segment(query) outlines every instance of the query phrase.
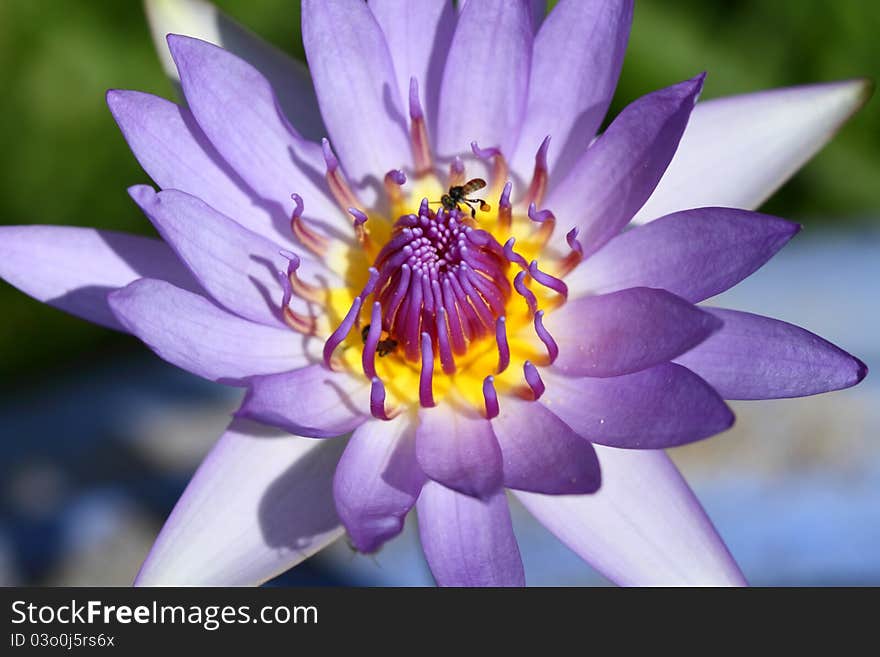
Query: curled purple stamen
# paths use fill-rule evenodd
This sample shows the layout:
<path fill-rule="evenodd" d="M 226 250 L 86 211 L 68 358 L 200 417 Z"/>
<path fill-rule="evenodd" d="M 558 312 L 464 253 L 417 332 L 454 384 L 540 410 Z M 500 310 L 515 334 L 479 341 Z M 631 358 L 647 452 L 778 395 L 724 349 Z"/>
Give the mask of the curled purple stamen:
<path fill-rule="evenodd" d="M 278 253 L 288 261 L 287 273 L 278 271 L 279 279 L 283 290 L 282 305 L 281 303 L 282 310 L 288 308 L 293 294 L 293 289 L 290 277 L 296 272 L 301 263 L 299 256 L 290 251 L 281 249 Z"/>
<path fill-rule="evenodd" d="M 493 172 L 493 178 L 499 182 L 507 177 L 508 169 L 506 160 L 501 151 L 498 147 L 480 148 L 476 141 L 471 141 L 471 147 L 472 151 L 477 158 L 486 161 L 484 160 L 494 159 Z"/>
<path fill-rule="evenodd" d="M 337 346 L 342 343 L 354 325 L 362 304 L 362 299 L 360 296 L 355 298 L 353 303 L 345 317 L 341 323 L 326 341 L 323 350 L 323 359 L 326 366 L 330 369 L 332 355 Z"/>
<path fill-rule="evenodd" d="M 528 270 L 529 265 L 525 258 L 513 250 L 515 243 L 515 238 L 512 237 L 508 239 L 503 248 L 503 253 L 507 260 L 518 265 L 522 268 Z"/>
<path fill-rule="evenodd" d="M 402 170 L 393 169 L 388 172 L 385 177 L 385 180 L 391 182 L 396 185 L 401 186 L 405 184 L 407 179 L 405 174 Z"/>
<path fill-rule="evenodd" d="M 496 391 L 494 385 L 494 377 L 490 375 L 483 380 L 482 390 L 484 398 L 486 417 L 490 420 L 498 416 L 500 410 Z"/>
<path fill-rule="evenodd" d="M 290 198 L 294 201 L 295 206 L 291 214 L 290 223 L 290 230 L 300 243 L 317 255 L 324 257 L 328 247 L 328 243 L 325 237 L 316 233 L 308 228 L 302 218 L 304 210 L 304 203 L 302 198 L 299 194 L 293 193 Z"/>
<path fill-rule="evenodd" d="M 321 145 L 322 143 L 322 151 L 325 162 L 327 173 L 335 172 L 339 166 L 339 162 L 334 153 L 327 138 L 322 138 Z"/>
<path fill-rule="evenodd" d="M 521 271 L 514 277 L 514 288 L 525 300 L 529 308 L 530 313 L 534 314 L 537 310 L 537 300 L 535 296 L 525 284 L 524 279 L 527 274 L 525 271 Z"/>
<path fill-rule="evenodd" d="M 505 208 L 510 209 L 511 207 L 510 197 L 512 190 L 512 181 L 507 181 L 504 186 L 500 197 L 499 204 L 499 208 Z"/>
<path fill-rule="evenodd" d="M 545 386 L 536 367 L 528 360 L 523 364 L 524 372 L 524 376 L 527 383 L 531 389 L 534 396 L 534 400 L 537 400 L 541 397 L 545 390 Z"/>
<path fill-rule="evenodd" d="M 470 145 L 473 153 L 478 159 L 487 160 L 501 155 L 501 150 L 497 147 L 479 148 L 477 141 L 472 141 Z"/>
<path fill-rule="evenodd" d="M 372 294 L 376 286 L 379 276 L 378 270 L 374 267 L 370 267 L 368 271 L 369 274 L 368 281 L 358 298 L 362 300 L 371 294 Z"/>
<path fill-rule="evenodd" d="M 570 248 L 576 253 L 580 256 L 583 256 L 583 249 L 581 244 L 577 238 L 578 232 L 579 234 L 579 229 L 576 227 L 571 229 L 566 235 L 566 240 Z"/>
<path fill-rule="evenodd" d="M 420 375 L 419 392 L 420 405 L 423 407 L 431 407 L 435 406 L 432 387 L 434 362 L 431 336 L 427 333 L 421 333 L 421 358 L 422 358 Z"/>
<path fill-rule="evenodd" d="M 293 292 L 289 276 L 290 275 L 278 270 L 277 274 L 283 291 L 281 306 L 282 312 L 289 307 Z"/>
<path fill-rule="evenodd" d="M 326 138 L 322 138 L 322 151 L 326 166 L 325 179 L 332 195 L 342 209 L 346 209 L 350 207 L 355 207 L 360 204 L 357 198 L 349 186 L 339 166 L 339 162 L 332 150 L 329 142 Z"/>
<path fill-rule="evenodd" d="M 300 257 L 296 254 L 290 251 L 283 249 L 279 251 L 279 255 L 283 257 L 288 260 L 288 266 L 287 271 L 288 275 L 294 273 L 299 267 L 301 263 Z"/>
<path fill-rule="evenodd" d="M 505 371 L 509 365 L 510 361 L 510 352 L 506 330 L 506 320 L 505 316 L 500 316 L 496 322 L 496 340 L 499 356 L 497 372 L 499 374 Z"/>
<path fill-rule="evenodd" d="M 542 224 L 546 222 L 555 220 L 555 217 L 552 211 L 546 209 L 538 211 L 534 202 L 529 204 L 528 213 L 529 219 L 537 223 L 541 223 Z"/>
<path fill-rule="evenodd" d="M 353 218 L 355 227 L 359 227 L 366 223 L 368 216 L 357 208 L 348 208 L 348 212 Z"/>
<path fill-rule="evenodd" d="M 544 344 L 547 350 L 551 365 L 555 361 L 558 355 L 559 351 L 558 345 L 549 332 L 543 325 L 543 319 L 544 311 L 540 309 L 535 315 L 534 324 L 536 332 L 539 338 Z"/>
<path fill-rule="evenodd" d="M 365 375 L 369 378 L 376 376 L 375 363 L 376 352 L 382 329 L 381 324 L 381 305 L 378 301 L 373 303 L 371 314 L 371 321 L 366 338 L 362 356 L 362 365 Z"/>
<path fill-rule="evenodd" d="M 566 299 L 568 295 L 568 289 L 566 284 L 561 280 L 538 269 L 537 262 L 533 260 L 529 265 L 529 272 L 534 280 L 540 284 L 556 292 Z"/>
<path fill-rule="evenodd" d="M 296 273 L 301 264 L 301 258 L 296 254 L 287 250 L 280 250 L 279 254 L 288 260 L 287 275 L 287 279 L 292 293 L 305 300 L 317 303 L 322 303 L 326 300 L 325 293 L 320 287 L 307 283 L 299 278 Z"/>
<path fill-rule="evenodd" d="M 297 218 L 301 217 L 304 211 L 304 203 L 302 197 L 296 193 L 291 194 L 291 199 L 295 202 L 295 207 L 292 213 L 292 218 Z"/>
<path fill-rule="evenodd" d="M 502 231 L 509 231 L 512 225 L 512 206 L 510 201 L 510 197 L 512 189 L 512 183 L 508 180 L 504 186 L 499 201 L 499 211 L 498 215 L 499 227 Z"/>
<path fill-rule="evenodd" d="M 378 419 L 387 421 L 391 419 L 385 410 L 385 399 L 386 395 L 384 385 L 379 377 L 375 376 L 371 380 L 370 409 L 372 416 Z"/>
<path fill-rule="evenodd" d="M 548 134 L 543 140 L 536 153 L 535 160 L 535 169 L 545 171 L 548 169 L 547 156 L 551 137 Z"/>
<path fill-rule="evenodd" d="M 527 192 L 526 197 L 527 202 L 537 204 L 541 202 L 545 193 L 548 180 L 548 173 L 547 156 L 550 140 L 550 135 L 545 137 L 536 153 L 533 177 Z"/>

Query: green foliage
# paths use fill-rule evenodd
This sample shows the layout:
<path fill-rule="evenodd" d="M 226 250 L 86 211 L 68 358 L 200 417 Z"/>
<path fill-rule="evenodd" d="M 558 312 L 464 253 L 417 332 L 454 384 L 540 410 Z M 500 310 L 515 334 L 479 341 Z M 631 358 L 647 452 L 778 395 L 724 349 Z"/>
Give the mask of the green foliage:
<path fill-rule="evenodd" d="M 702 98 L 752 92 L 760 89 L 868 76 L 876 81 L 880 73 L 880 4 L 869 0 L 838 0 L 830 3 L 817 0 L 732 0 L 708 2 L 701 0 L 637 0 L 632 36 L 613 111 L 646 91 L 691 77 L 702 70 L 709 72 Z M 766 210 L 798 220 L 836 222 L 877 216 L 880 203 L 880 115 L 876 98 L 865 107 L 818 157 L 808 165 L 767 204 Z"/>

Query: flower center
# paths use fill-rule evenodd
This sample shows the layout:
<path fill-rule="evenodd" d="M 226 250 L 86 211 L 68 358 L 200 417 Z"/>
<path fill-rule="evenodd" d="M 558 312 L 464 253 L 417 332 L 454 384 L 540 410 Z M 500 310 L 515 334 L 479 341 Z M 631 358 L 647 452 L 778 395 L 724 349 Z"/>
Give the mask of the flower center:
<path fill-rule="evenodd" d="M 421 334 L 429 335 L 433 353 L 439 355 L 445 370 L 452 370 L 453 355 L 464 356 L 468 344 L 495 332 L 496 320 L 503 315 L 512 290 L 507 278 L 509 262 L 504 256 L 503 248 L 491 234 L 474 226 L 472 220 L 457 209 L 434 211 L 423 203 L 417 215 L 404 215 L 396 221 L 389 241 L 381 250 L 374 265 L 379 273 L 375 296 L 381 307 L 381 329 L 388 334 L 385 345 L 398 344 L 409 361 L 416 362 L 420 359 Z"/>
<path fill-rule="evenodd" d="M 329 334 L 322 349 L 325 366 L 365 376 L 371 383 L 371 413 L 379 419 L 390 419 L 400 408 L 417 404 L 426 408 L 452 392 L 483 409 L 489 419 L 499 414 L 499 391 L 537 400 L 545 390 L 537 367 L 554 362 L 559 347 L 543 325 L 544 312 L 565 303 L 567 287 L 560 277 L 576 265 L 582 253 L 574 230 L 566 237 L 571 251 L 566 257 L 549 258 L 549 271 L 537 264 L 556 223 L 550 210 L 537 210 L 547 184 L 547 138 L 537 152 L 533 178 L 514 212 L 506 162 L 499 149 L 471 146 L 475 159 L 484 163 L 491 195 L 499 199 L 495 207 L 471 195 L 487 186 L 483 178 L 466 179 L 463 161 L 453 159 L 445 187 L 440 183 L 429 145 L 414 80 L 409 98 L 414 163 L 414 188 L 403 192 L 408 179 L 402 171 L 389 171 L 383 179 L 393 222 L 381 213 L 367 214 L 347 182 L 327 141 L 323 141 L 327 183 L 338 204 L 351 215 L 357 243 L 331 254 L 329 241 L 304 223 L 302 200 L 298 195 L 290 226 L 298 242 L 321 258 L 344 262 L 348 284 L 344 289 L 318 290 L 297 278 L 298 258 L 285 252 L 291 264 L 282 277 L 284 318 L 293 329 L 309 335 Z M 293 295 L 326 309 L 326 317 L 308 316 L 289 308 Z M 391 394 L 391 411 L 386 411 L 386 389 Z"/>

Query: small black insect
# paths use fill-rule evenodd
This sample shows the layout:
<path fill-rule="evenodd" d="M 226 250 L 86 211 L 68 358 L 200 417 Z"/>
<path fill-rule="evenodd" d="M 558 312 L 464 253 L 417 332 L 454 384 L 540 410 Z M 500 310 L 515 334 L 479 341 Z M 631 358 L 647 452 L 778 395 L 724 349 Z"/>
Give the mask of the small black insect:
<path fill-rule="evenodd" d="M 470 198 L 466 198 L 471 194 L 485 187 L 487 183 L 484 179 L 474 178 L 459 186 L 451 186 L 446 194 L 444 194 L 439 202 L 445 209 L 451 211 L 459 208 L 461 202 L 469 207 L 472 218 L 476 218 L 476 210 L 471 203 L 479 203 L 480 210 L 487 213 L 492 207 L 482 199 Z"/>
<path fill-rule="evenodd" d="M 380 334 L 380 339 L 377 345 L 377 354 L 381 357 L 387 356 L 395 351 L 398 345 L 398 342 L 390 337 L 388 333 L 383 329 Z M 364 342 L 366 342 L 371 325 L 368 324 L 362 328 L 361 334 Z"/>

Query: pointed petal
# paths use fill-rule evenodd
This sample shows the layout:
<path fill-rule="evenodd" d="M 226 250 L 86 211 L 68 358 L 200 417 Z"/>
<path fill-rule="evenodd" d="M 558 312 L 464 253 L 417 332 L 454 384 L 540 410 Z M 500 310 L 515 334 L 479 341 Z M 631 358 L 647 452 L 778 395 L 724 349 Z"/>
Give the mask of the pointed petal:
<path fill-rule="evenodd" d="M 704 74 L 692 79 L 646 95 L 627 106 L 614 120 L 606 131 L 583 154 L 565 178 L 549 192 L 545 205 L 555 213 L 560 229 L 554 232 L 554 241 L 564 250 L 564 235 L 572 225 L 579 228 L 579 239 L 587 255 L 592 254 L 623 229 L 650 196 L 673 156 L 702 86 Z"/>
<path fill-rule="evenodd" d="M 135 581 L 137 586 L 252 586 L 260 584 L 294 566 L 338 538 L 343 532 L 333 506 L 331 482 L 334 469 L 346 440 L 317 441 L 284 434 L 250 422 L 235 420 L 201 464 L 162 529 Z"/>
<path fill-rule="evenodd" d="M 799 225 L 768 215 L 728 208 L 701 208 L 668 215 L 641 227 L 626 231 L 614 238 L 598 252 L 583 262 L 565 279 L 571 299 L 586 294 L 600 294 L 637 286 L 661 288 L 695 303 L 725 291 L 750 275 L 762 266 L 799 231 Z"/>
<path fill-rule="evenodd" d="M 524 114 L 528 90 L 529 73 L 533 36 L 529 9 L 523 1 L 485 0 L 466 4 L 460 15 L 447 60 L 442 82 L 438 121 L 438 153 L 442 156 L 451 156 L 468 151 L 470 142 L 477 141 L 481 147 L 498 147 L 508 155 L 516 142 Z"/>
<path fill-rule="evenodd" d="M 514 493 L 530 512 L 565 544 L 616 584 L 627 586 L 737 586 L 746 584 L 743 576 L 700 504 L 674 465 L 662 451 L 626 450 L 597 446 L 603 478 L 602 488 L 594 495 L 554 496 L 520 492 Z"/>
<path fill-rule="evenodd" d="M 502 455 L 489 421 L 469 408 L 461 408 L 444 401 L 435 408 L 420 409 L 416 440 L 416 455 L 419 465 L 428 477 L 464 494 L 485 497 L 490 496 L 499 489 L 502 483 Z"/>
<path fill-rule="evenodd" d="M 364 379 L 342 372 L 334 372 L 321 365 L 312 365 L 295 371 L 252 379 L 238 416 L 281 428 L 295 434 L 318 438 L 332 437 L 352 431 L 369 419 L 369 384 Z"/>
<path fill-rule="evenodd" d="M 802 328 L 776 319 L 739 311 L 714 308 L 705 309 L 722 320 L 725 324 L 720 331 L 692 350 L 675 360 L 703 377 L 726 399 L 770 399 L 806 396 L 846 388 L 857 384 L 867 375 L 867 368 L 864 363 L 822 338 Z"/>
<path fill-rule="evenodd" d="M 682 209 L 705 206 L 722 206 L 755 209 L 828 142 L 834 134 L 869 98 L 873 89 L 870 81 L 862 79 L 787 88 L 705 101 L 696 106 L 677 153 L 656 189 L 634 220 L 639 224 Z"/>
<path fill-rule="evenodd" d="M 334 496 L 338 513 L 355 547 L 362 552 L 372 552 L 380 548 L 383 543 L 400 533 L 407 513 L 415 503 L 425 479 L 415 459 L 415 418 L 407 413 L 387 422 L 376 420 L 367 421 L 355 430 L 338 465 L 334 479 Z"/>
<path fill-rule="evenodd" d="M 535 154 L 544 138 L 551 135 L 551 146 L 548 152 L 548 163 L 552 178 L 563 176 L 587 149 L 596 134 L 613 96 L 621 70 L 632 21 L 633 0 L 561 0 L 548 15 L 535 38 L 526 114 L 522 130 L 511 166 L 526 182 L 531 175 Z"/>
<path fill-rule="evenodd" d="M 201 129 L 224 159 L 264 202 L 279 207 L 282 214 L 289 217 L 294 207 L 290 194 L 299 193 L 305 201 L 307 215 L 313 214 L 326 220 L 343 220 L 341 213 L 325 191 L 323 182 L 324 162 L 319 145 L 306 141 L 295 132 L 279 111 L 275 94 L 268 80 L 248 63 L 224 50 L 200 40 L 169 34 L 168 44 L 179 70 L 186 100 Z"/>
<path fill-rule="evenodd" d="M 397 0 L 371 0 L 368 5 L 381 28 L 386 40 L 395 71 L 399 96 L 405 111 L 410 87 L 410 78 L 415 77 L 418 82 L 421 99 L 425 112 L 425 118 L 433 136 L 436 127 L 441 80 L 449 48 L 456 23 L 456 17 L 453 5 L 445 0 L 425 0 L 402 3 Z"/>
<path fill-rule="evenodd" d="M 503 491 L 498 491 L 485 501 L 453 491 L 435 482 L 427 482 L 424 487 L 417 503 L 420 536 L 422 547 L 435 580 L 441 586 L 471 587 L 484 586 L 525 586 L 525 579 L 521 558 L 512 527 L 507 499 Z"/>
<path fill-rule="evenodd" d="M 167 34 L 179 34 L 200 39 L 219 46 L 248 62 L 262 73 L 277 91 L 280 105 L 287 118 L 301 134 L 312 140 L 320 139 L 325 133 L 317 102 L 307 69 L 304 64 L 290 57 L 235 21 L 210 2 L 203 0 L 145 0 L 146 13 L 155 45 L 166 73 L 174 82 L 179 81 L 179 75 L 166 41 Z"/>
<path fill-rule="evenodd" d="M 603 295 L 587 296 L 569 302 L 559 310 L 552 313 L 544 320 L 545 325 L 561 348 L 553 368 L 570 376 L 608 377 L 631 373 L 668 361 L 696 346 L 721 327 L 721 321 L 703 310 L 664 290 L 642 287 L 623 290 Z"/>
<path fill-rule="evenodd" d="M 573 430 L 543 405 L 513 397 L 506 397 L 501 405 L 499 416 L 492 420 L 492 426 L 501 449 L 504 463 L 504 485 L 509 488 L 552 494 L 582 494 L 595 492 L 599 488 L 601 480 L 598 461 L 592 445 Z"/>
<path fill-rule="evenodd" d="M 92 322 L 121 331 L 126 330 L 116 319 L 107 303 L 107 294 L 142 277 L 159 278 L 193 291 L 200 287 L 169 247 L 159 240 L 116 232 L 77 227 L 32 225 L 32 226 L 0 226 L 0 277 L 35 299 Z"/>
<path fill-rule="evenodd" d="M 143 168 L 160 188 L 180 190 L 204 200 L 216 209 L 252 231 L 271 239 L 290 239 L 289 218 L 261 203 L 259 197 L 251 191 L 222 158 L 198 126 L 189 110 L 157 96 L 136 91 L 110 90 L 107 94 L 107 103 L 129 146 Z"/>
<path fill-rule="evenodd" d="M 281 247 L 270 240 L 249 231 L 231 219 L 221 214 L 199 199 L 179 191 L 171 190 L 156 193 L 150 186 L 140 185 L 128 191 L 163 237 L 169 243 L 212 297 L 231 312 L 250 320 L 271 326 L 284 327 L 280 309 L 282 291 L 277 272 L 287 270 L 288 261 L 280 253 Z M 302 258 L 298 274 L 311 283 L 333 284 L 338 279 L 320 264 L 308 258 Z"/>
<path fill-rule="evenodd" d="M 177 253 L 212 297 L 231 312 L 252 321 L 278 327 L 283 327 L 280 311 L 281 287 L 276 272 L 286 270 L 286 261 L 280 254 L 281 247 L 267 239 L 249 231 L 197 198 L 173 189 L 157 193 L 148 185 L 139 185 L 128 190 L 131 196 L 144 212 L 165 240 Z"/>
<path fill-rule="evenodd" d="M 546 369 L 543 374 L 548 389 L 539 401 L 579 434 L 594 443 L 623 448 L 654 449 L 681 445 L 708 437 L 728 429 L 734 423 L 734 415 L 715 390 L 698 376 L 683 367 L 670 362 L 643 371 L 618 377 L 600 378 L 574 378 L 556 375 Z"/>
<path fill-rule="evenodd" d="M 405 117 L 406 111 L 399 93 L 395 70 L 382 30 L 365 3 L 358 0 L 305 0 L 302 5 L 302 26 L 303 42 L 321 110 L 334 149 L 351 181 L 358 187 L 370 182 L 376 184 L 387 171 L 407 166 L 412 162 Z M 421 42 L 419 35 L 409 35 L 417 42 Z"/>
<path fill-rule="evenodd" d="M 119 322 L 165 360 L 195 374 L 214 381 L 235 384 L 252 375 L 280 372 L 306 365 L 309 359 L 298 336 L 288 329 L 271 327 L 241 319 L 223 310 L 202 296 L 183 290 L 163 281 L 141 279 L 109 295 L 109 304 Z"/>

